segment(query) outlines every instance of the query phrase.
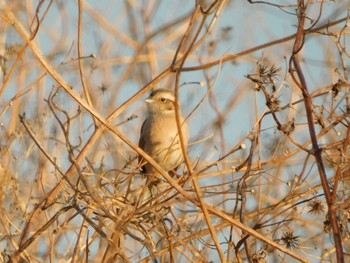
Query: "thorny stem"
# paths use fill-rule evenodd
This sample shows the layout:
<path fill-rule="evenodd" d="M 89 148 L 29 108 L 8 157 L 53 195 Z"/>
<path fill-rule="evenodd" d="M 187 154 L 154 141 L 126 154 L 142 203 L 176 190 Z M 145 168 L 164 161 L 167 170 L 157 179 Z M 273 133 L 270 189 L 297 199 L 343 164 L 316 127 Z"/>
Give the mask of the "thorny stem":
<path fill-rule="evenodd" d="M 303 0 L 298 0 L 298 28 L 293 49 L 293 54 L 290 62 L 294 65 L 294 70 L 290 64 L 290 72 L 295 82 L 301 90 L 303 95 L 307 118 L 309 130 L 313 151 L 320 177 L 328 208 L 328 212 L 329 218 L 333 232 L 333 236 L 336 250 L 337 262 L 344 262 L 342 242 L 340 231 L 336 216 L 336 208 L 332 199 L 332 195 L 329 187 L 324 165 L 321 154 L 322 150 L 318 144 L 314 123 L 313 112 L 313 107 L 312 100 L 310 96 L 305 78 L 301 67 L 298 54 L 303 46 L 305 38 L 304 30 L 305 16 L 305 12 L 306 8 Z M 293 75 L 295 70 L 297 76 Z"/>

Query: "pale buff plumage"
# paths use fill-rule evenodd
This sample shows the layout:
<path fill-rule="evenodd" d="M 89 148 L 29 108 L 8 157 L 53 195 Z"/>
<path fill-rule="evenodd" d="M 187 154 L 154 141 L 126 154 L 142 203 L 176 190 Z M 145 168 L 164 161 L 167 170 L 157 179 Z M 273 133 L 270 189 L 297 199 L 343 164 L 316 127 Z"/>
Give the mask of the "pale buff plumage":
<path fill-rule="evenodd" d="M 141 128 L 139 147 L 143 149 L 149 155 L 165 170 L 169 172 L 176 169 L 180 165 L 183 160 L 183 156 L 181 148 L 175 114 L 175 97 L 172 91 L 165 89 L 159 89 L 151 93 L 147 101 L 148 114 Z M 142 164 L 142 172 L 146 174 L 153 183 L 160 180 L 161 176 L 151 164 L 145 162 L 140 155 L 139 160 Z M 181 115 L 180 121 L 185 147 L 186 149 L 187 147 L 189 132 L 188 126 Z"/>

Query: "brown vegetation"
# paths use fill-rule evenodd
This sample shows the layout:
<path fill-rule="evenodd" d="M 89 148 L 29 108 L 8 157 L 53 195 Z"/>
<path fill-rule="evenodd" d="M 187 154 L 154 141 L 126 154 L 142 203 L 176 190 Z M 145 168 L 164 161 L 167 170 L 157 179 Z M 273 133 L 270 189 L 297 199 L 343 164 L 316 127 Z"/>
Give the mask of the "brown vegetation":
<path fill-rule="evenodd" d="M 181 1 L 94 1 L 0 1 L 0 61 L 2 82 L 0 88 L 0 245 L 2 261 L 19 262 L 209 262 L 304 262 L 317 261 L 346 262 L 350 260 L 350 186 L 349 69 L 350 59 L 348 1 L 315 1 L 294 0 L 279 6 L 269 1 L 235 1 L 213 0 Z M 177 175 L 172 177 L 137 146 L 144 109 L 143 98 L 156 87 L 173 88 L 191 128 L 190 145 Z M 136 159 L 139 153 L 163 175 L 165 181 L 154 190 L 147 188 Z"/>

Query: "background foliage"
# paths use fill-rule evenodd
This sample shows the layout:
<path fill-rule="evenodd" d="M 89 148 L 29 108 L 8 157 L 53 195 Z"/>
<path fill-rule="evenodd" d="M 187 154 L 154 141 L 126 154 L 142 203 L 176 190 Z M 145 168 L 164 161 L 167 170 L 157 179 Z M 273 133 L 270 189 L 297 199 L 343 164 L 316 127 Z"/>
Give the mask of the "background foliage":
<path fill-rule="evenodd" d="M 234 1 L 214 0 L 180 1 L 156 0 L 76 1 L 50 0 L 32 1 L 0 0 L 0 56 L 1 76 L 0 99 L 0 245 L 2 261 L 45 262 L 219 262 L 349 262 L 350 183 L 349 154 L 350 133 L 349 124 L 349 1 L 305 1 L 301 0 L 275 1 Z M 151 193 L 144 185 L 144 179 L 139 173 L 136 159 L 140 150 L 137 146 L 140 126 L 144 118 L 144 99 L 151 90 L 158 87 L 166 87 L 175 91 L 191 129 L 190 145 L 183 165 L 174 179 L 162 170 L 165 182 Z"/>

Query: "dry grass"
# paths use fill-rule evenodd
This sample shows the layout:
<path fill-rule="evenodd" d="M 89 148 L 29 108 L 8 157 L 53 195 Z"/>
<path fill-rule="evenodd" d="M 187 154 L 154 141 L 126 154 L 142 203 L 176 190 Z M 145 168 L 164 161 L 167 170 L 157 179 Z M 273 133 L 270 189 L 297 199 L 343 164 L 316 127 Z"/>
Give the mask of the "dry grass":
<path fill-rule="evenodd" d="M 350 111 L 348 73 L 350 59 L 347 3 L 322 1 L 306 5 L 300 0 L 284 6 L 265 3 L 237 4 L 233 1 L 197 1 L 190 4 L 156 1 L 110 1 L 100 5 L 80 0 L 75 2 L 65 1 L 44 1 L 32 3 L 20 1 L 0 2 L 1 53 L 0 58 L 2 85 L 0 89 L 0 206 L 0 248 L 2 262 L 281 262 L 340 262 L 349 260 L 350 183 L 349 148 L 350 141 L 349 116 Z M 136 145 L 144 108 L 142 101 L 148 92 L 157 87 L 168 87 L 175 90 L 191 129 L 191 143 L 177 177 L 171 177 Z M 138 169 L 137 154 L 142 155 L 163 174 L 164 182 L 156 188 L 144 188 L 145 181 Z M 290 28 L 281 31 L 278 24 L 270 24 L 270 14 L 280 17 Z"/>

